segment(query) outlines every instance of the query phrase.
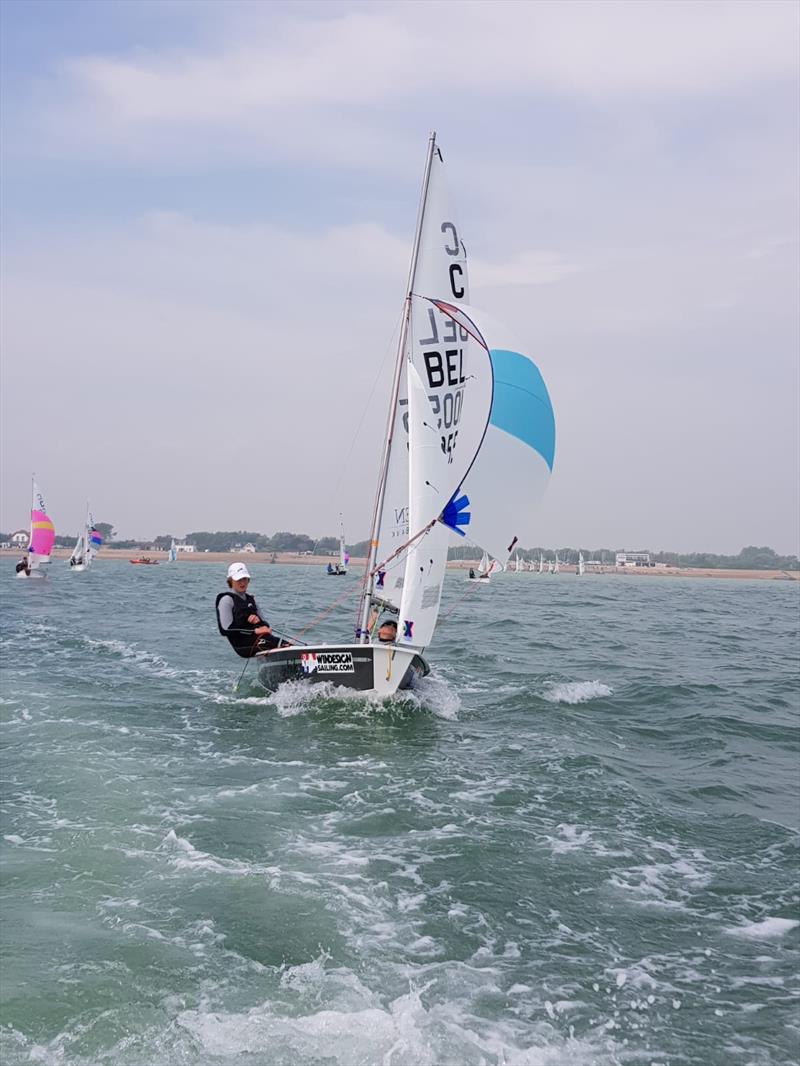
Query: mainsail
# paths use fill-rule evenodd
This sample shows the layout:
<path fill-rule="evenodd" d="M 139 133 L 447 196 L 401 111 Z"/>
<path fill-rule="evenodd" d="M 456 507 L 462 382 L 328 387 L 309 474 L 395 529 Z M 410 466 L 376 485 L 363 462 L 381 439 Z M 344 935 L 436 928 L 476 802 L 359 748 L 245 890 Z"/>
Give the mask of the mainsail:
<path fill-rule="evenodd" d="M 176 562 L 177 558 L 177 548 L 176 543 L 174 538 L 172 538 L 169 550 L 168 551 L 167 562 L 171 563 Z"/>
<path fill-rule="evenodd" d="M 480 400 L 478 384 L 467 389 L 470 366 L 470 337 L 448 314 L 413 294 L 420 292 L 446 293 L 454 301 L 469 299 L 466 252 L 445 184 L 443 156 L 432 135 L 429 146 L 409 278 L 385 461 L 378 493 L 369 567 L 388 561 L 370 580 L 366 597 L 399 611 L 401 619 L 400 637 L 418 648 L 428 644 L 436 622 L 451 532 L 436 521 L 448 505 L 471 462 L 488 418 L 489 399 Z M 411 539 L 412 543 L 394 559 L 390 557 Z M 367 639 L 364 623 L 368 605 L 362 615 L 362 640 Z M 471 405 L 471 414 L 467 425 L 466 410 Z"/>

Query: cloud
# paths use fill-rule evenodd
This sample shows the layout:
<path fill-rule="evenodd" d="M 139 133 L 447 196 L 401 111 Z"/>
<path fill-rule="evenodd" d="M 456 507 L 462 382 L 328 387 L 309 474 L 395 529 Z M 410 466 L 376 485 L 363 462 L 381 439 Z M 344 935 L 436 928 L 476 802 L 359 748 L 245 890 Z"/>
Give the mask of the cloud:
<path fill-rule="evenodd" d="M 17 526 L 30 464 L 45 473 L 52 510 L 76 528 L 87 489 L 106 517 L 130 534 L 150 535 L 199 527 L 294 528 L 326 534 L 340 508 L 358 537 L 367 530 L 409 245 L 376 223 L 333 226 L 309 234 L 274 225 L 209 224 L 180 214 L 151 213 L 131 224 L 85 230 L 80 238 L 43 232 L 4 271 L 5 455 L 18 454 L 19 442 L 27 441 L 24 469 L 15 463 L 4 481 L 5 515 Z M 769 255 L 749 256 L 749 245 L 708 249 L 701 243 L 683 248 L 678 271 L 672 250 L 626 251 L 573 263 L 534 248 L 497 260 L 475 260 L 471 271 L 474 301 L 510 323 L 541 364 L 556 404 L 559 440 L 556 471 L 541 519 L 546 542 L 579 539 L 588 527 L 598 543 L 616 544 L 625 528 L 636 542 L 682 547 L 739 550 L 739 539 L 790 549 L 783 511 L 793 471 L 792 389 L 774 385 L 793 379 L 792 327 L 780 318 L 790 304 L 795 248 L 777 243 Z M 769 408 L 771 431 L 755 452 L 750 437 L 739 430 Z M 49 430 L 29 440 L 29 406 L 18 402 L 36 380 L 36 418 Z M 768 334 L 774 337 L 767 364 L 754 357 Z M 85 486 L 88 468 L 74 459 L 90 455 L 92 486 Z M 729 294 L 730 307 L 709 306 L 718 294 Z M 649 500 L 643 512 L 634 501 L 642 492 Z M 736 494 L 723 490 L 734 477 Z"/>
<path fill-rule="evenodd" d="M 508 323 L 538 357 L 556 403 L 559 443 L 555 475 L 542 515 L 542 538 L 737 551 L 745 541 L 792 551 L 796 539 L 797 417 L 796 6 L 785 4 L 425 4 L 367 4 L 276 5 L 207 5 L 180 48 L 137 34 L 140 46 L 68 57 L 56 71 L 33 70 L 42 94 L 7 99 L 3 350 L 6 361 L 4 502 L 25 500 L 27 467 L 50 468 L 60 512 L 80 521 L 88 454 L 112 520 L 132 534 L 231 524 L 268 530 L 287 525 L 323 534 L 341 508 L 354 535 L 365 534 L 384 420 L 393 331 L 402 299 L 425 130 L 439 125 L 462 229 L 469 239 L 473 300 Z M 38 415 L 52 432 L 31 440 L 25 404 L 34 375 Z M 246 422 L 247 444 L 226 426 L 231 411 Z"/>
<path fill-rule="evenodd" d="M 607 109 L 645 97 L 683 100 L 797 78 L 798 7 L 783 3 L 710 2 L 578 3 L 427 3 L 424 9 L 409 3 L 339 5 L 331 10 L 256 5 L 247 19 L 230 18 L 218 40 L 188 47 L 149 47 L 114 56 L 93 54 L 68 58 L 41 98 L 42 111 L 27 115 L 55 151 L 83 152 L 100 149 L 134 155 L 203 153 L 303 159 L 374 168 L 408 165 L 409 139 L 420 135 L 405 119 L 409 105 L 423 105 L 433 126 L 457 106 L 466 120 L 472 108 L 484 115 L 494 101 L 497 122 L 513 101 L 554 96 Z M 476 129 L 475 153 L 480 151 L 480 131 Z"/>

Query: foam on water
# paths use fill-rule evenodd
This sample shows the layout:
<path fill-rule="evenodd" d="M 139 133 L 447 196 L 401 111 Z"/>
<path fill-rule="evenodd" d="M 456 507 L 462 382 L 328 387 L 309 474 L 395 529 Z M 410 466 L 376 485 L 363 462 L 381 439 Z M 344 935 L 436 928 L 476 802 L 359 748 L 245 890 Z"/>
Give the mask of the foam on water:
<path fill-rule="evenodd" d="M 558 1037 L 551 1027 L 543 1024 L 537 1042 L 521 1047 L 513 1024 L 498 1023 L 489 1027 L 478 1027 L 475 1019 L 450 1003 L 425 1007 L 422 991 L 414 989 L 383 1006 L 370 993 L 348 987 L 346 998 L 364 998 L 360 1009 L 323 1009 L 290 1017 L 278 1015 L 270 1004 L 264 1004 L 243 1014 L 213 1013 L 186 1011 L 176 1021 L 194 1037 L 204 1053 L 226 1060 L 243 1055 L 260 1062 L 265 1053 L 275 1065 L 324 1062 L 344 1066 L 439 1066 L 443 1063 L 507 1066 L 614 1066 L 622 1061 L 612 1040 L 592 1041 Z M 312 978 L 315 993 L 319 993 L 320 970 Z"/>
<path fill-rule="evenodd" d="M 302 680 L 283 682 L 266 701 L 274 706 L 282 717 L 291 717 L 328 703 L 344 704 L 356 711 L 361 710 L 369 712 L 414 709 L 429 711 L 438 717 L 452 720 L 457 718 L 461 699 L 452 684 L 442 677 L 420 679 L 413 689 L 400 691 L 389 697 L 367 694 L 337 686 L 332 682 L 319 682 L 312 684 Z"/>
<path fill-rule="evenodd" d="M 1 1059 L 10 1066 L 39 1062 L 64 1066 L 356 1066 L 662 1066 L 700 1060 L 707 1066 L 789 1066 L 797 1049 L 791 1013 L 798 965 L 797 867 L 800 836 L 793 830 L 796 759 L 789 666 L 796 636 L 796 590 L 736 583 L 496 580 L 479 613 L 465 611 L 437 634 L 432 673 L 417 691 L 379 702 L 332 687 L 286 686 L 274 698 L 258 691 L 250 675 L 234 693 L 241 666 L 213 630 L 213 567 L 186 567 L 143 576 L 133 567 L 111 564 L 80 586 L 54 575 L 48 597 L 15 597 L 4 617 L 4 745 L 0 752 L 5 922 Z M 291 602 L 292 568 L 264 567 L 253 580 L 267 587 L 266 604 Z M 170 595 L 152 612 L 153 579 L 169 582 Z"/>
<path fill-rule="evenodd" d="M 543 698 L 549 702 L 556 703 L 577 704 L 587 702 L 591 700 L 611 695 L 614 691 L 611 687 L 596 680 L 588 681 L 565 682 L 561 683 L 552 682 L 548 684 L 542 694 Z"/>
<path fill-rule="evenodd" d="M 725 930 L 729 934 L 753 940 L 774 940 L 782 937 L 800 925 L 800 920 L 777 917 L 769 917 L 760 921 L 746 923 L 740 926 L 730 927 Z"/>

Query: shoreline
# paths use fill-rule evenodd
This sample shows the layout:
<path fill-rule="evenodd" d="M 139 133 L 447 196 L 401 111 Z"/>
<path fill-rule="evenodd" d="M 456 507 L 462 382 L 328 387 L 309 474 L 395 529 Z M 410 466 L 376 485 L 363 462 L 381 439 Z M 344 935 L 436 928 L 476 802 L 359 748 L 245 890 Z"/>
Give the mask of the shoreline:
<path fill-rule="evenodd" d="M 715 569 L 709 568 L 619 568 L 609 565 L 596 570 L 587 571 L 583 576 L 588 580 L 597 573 L 625 578 L 653 577 L 658 578 L 678 577 L 701 578 L 713 577 L 726 579 L 800 581 L 800 571 Z M 177 564 L 195 563 L 228 564 L 235 561 L 257 564 L 326 566 L 335 557 L 299 555 L 287 552 L 230 553 L 226 552 L 178 553 Z M 102 548 L 96 558 L 100 561 L 114 560 L 129 561 L 146 555 L 164 565 L 167 558 L 167 551 L 142 552 L 134 550 Z M 560 575 L 542 574 L 527 571 L 519 574 L 508 570 L 509 576 L 526 579 L 559 577 L 565 575 L 576 576 L 575 564 L 561 564 Z M 467 570 L 471 567 L 477 567 L 477 561 L 452 560 L 447 563 L 448 570 Z M 349 573 L 360 573 L 365 567 L 366 559 L 353 557 L 350 561 Z M 68 548 L 55 548 L 52 556 L 54 560 L 68 560 L 72 551 Z M 0 549 L 0 558 L 21 558 L 22 552 L 18 549 Z"/>

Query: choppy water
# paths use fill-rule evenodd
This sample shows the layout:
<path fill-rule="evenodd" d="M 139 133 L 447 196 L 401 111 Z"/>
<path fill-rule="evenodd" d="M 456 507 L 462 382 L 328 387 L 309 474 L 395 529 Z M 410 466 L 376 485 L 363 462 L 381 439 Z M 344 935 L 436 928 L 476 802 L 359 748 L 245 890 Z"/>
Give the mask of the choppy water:
<path fill-rule="evenodd" d="M 501 575 L 486 589 L 449 574 L 432 675 L 419 696 L 381 705 L 290 688 L 267 700 L 247 679 L 241 694 L 231 692 L 241 665 L 214 631 L 211 606 L 224 568 L 204 564 L 146 569 L 101 561 L 89 575 L 71 575 L 57 563 L 47 587 L 3 573 L 2 804 L 3 864 L 2 1062 L 67 1064 L 296 1064 L 414 1066 L 637 1064 L 789 1064 L 798 1052 L 798 585 L 776 582 Z M 295 628 L 344 588 L 315 568 L 255 567 L 253 589 L 275 625 L 293 612 Z M 322 637 L 350 635 L 350 608 L 325 620 Z"/>

